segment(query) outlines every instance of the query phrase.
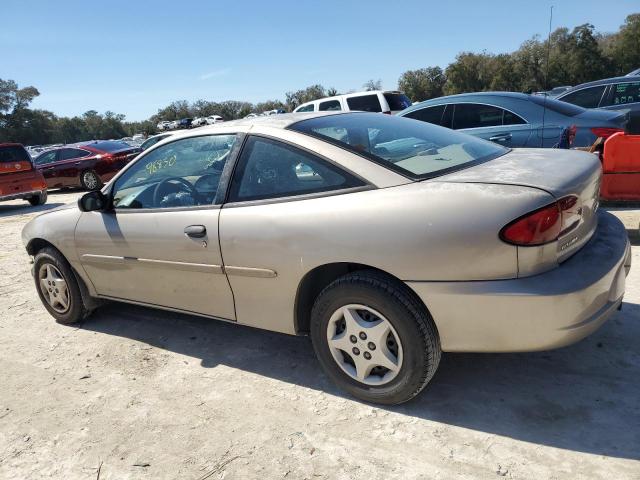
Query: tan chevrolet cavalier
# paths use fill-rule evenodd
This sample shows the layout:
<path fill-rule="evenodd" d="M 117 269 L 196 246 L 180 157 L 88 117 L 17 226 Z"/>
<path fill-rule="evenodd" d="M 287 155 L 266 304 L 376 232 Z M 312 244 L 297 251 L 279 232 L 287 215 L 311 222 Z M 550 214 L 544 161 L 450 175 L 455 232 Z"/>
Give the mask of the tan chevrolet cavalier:
<path fill-rule="evenodd" d="M 597 207 L 601 168 L 595 155 L 567 150 L 513 150 L 466 135 L 412 119 L 369 113 L 323 113 L 274 116 L 215 125 L 171 136 L 142 153 L 99 192 L 89 192 L 75 205 L 38 216 L 23 229 L 23 240 L 34 261 L 35 286 L 45 307 L 61 324 L 81 321 L 105 299 L 189 313 L 290 334 L 310 334 L 319 361 L 329 377 L 354 396 L 367 401 L 391 404 L 407 401 L 422 390 L 437 370 L 441 352 L 512 352 L 551 349 L 572 343 L 595 331 L 621 304 L 631 256 L 625 229 L 617 219 Z"/>

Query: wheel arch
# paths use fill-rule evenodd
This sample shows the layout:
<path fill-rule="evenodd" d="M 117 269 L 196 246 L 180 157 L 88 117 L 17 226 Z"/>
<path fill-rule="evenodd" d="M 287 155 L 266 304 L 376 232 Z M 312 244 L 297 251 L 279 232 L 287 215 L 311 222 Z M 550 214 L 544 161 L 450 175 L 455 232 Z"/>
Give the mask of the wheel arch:
<path fill-rule="evenodd" d="M 382 274 L 387 277 L 414 298 L 425 312 L 429 313 L 428 308 L 415 292 L 396 276 L 378 268 L 368 265 L 359 263 L 343 262 L 335 262 L 318 266 L 306 273 L 299 283 L 295 298 L 294 311 L 294 326 L 296 334 L 307 334 L 309 330 L 311 315 L 311 310 L 315 301 L 318 296 L 327 286 L 340 277 L 349 273 L 365 270 L 376 272 Z"/>
<path fill-rule="evenodd" d="M 83 302 L 86 308 L 91 310 L 100 305 L 99 300 L 91 296 L 87 283 L 81 274 L 77 271 L 63 252 L 52 243 L 42 238 L 36 237 L 29 241 L 26 246 L 27 253 L 31 256 L 35 257 L 39 251 L 49 247 L 59 253 L 61 257 L 65 259 L 74 275 L 79 287 Z"/>

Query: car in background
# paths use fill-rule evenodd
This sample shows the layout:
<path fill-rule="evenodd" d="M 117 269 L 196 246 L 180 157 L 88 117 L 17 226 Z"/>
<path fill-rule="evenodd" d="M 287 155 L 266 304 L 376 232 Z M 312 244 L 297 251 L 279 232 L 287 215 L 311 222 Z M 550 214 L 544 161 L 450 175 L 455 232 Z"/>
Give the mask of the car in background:
<path fill-rule="evenodd" d="M 121 301 L 212 318 L 293 335 L 309 334 L 317 357 L 329 379 L 364 401 L 388 404 L 403 403 L 418 394 L 436 373 L 442 352 L 520 352 L 552 349 L 574 343 L 598 330 L 623 302 L 625 279 L 631 267 L 631 249 L 624 225 L 612 214 L 597 208 L 601 169 L 596 155 L 573 150 L 511 149 L 448 129 L 391 115 L 340 112 L 272 116 L 223 124 L 185 133 L 144 152 L 101 191 L 88 192 L 71 208 L 48 212 L 30 221 L 22 230 L 22 241 L 33 261 L 34 286 L 46 310 L 60 323 L 82 322 L 103 300 Z"/>
<path fill-rule="evenodd" d="M 174 120 L 169 122 L 169 126 L 168 128 L 169 130 L 173 130 L 179 128 L 179 120 Z"/>
<path fill-rule="evenodd" d="M 38 156 L 34 161 L 35 166 L 43 175 L 49 188 L 60 188 L 81 187 L 87 190 L 97 190 L 140 153 L 141 149 L 120 141 L 95 141 L 82 144 L 70 145 L 45 152 Z"/>
<path fill-rule="evenodd" d="M 205 117 L 206 123 L 207 125 L 211 125 L 224 122 L 224 118 L 218 115 L 212 115 Z"/>
<path fill-rule="evenodd" d="M 560 145 L 563 132 L 570 128 L 572 139 L 570 147 L 590 147 L 598 137 L 605 138 L 619 131 L 623 131 L 628 118 L 626 113 L 584 109 L 549 97 L 510 92 L 480 92 L 441 97 L 415 104 L 397 115 L 435 124 L 463 132 L 510 147 L 552 147 Z"/>
<path fill-rule="evenodd" d="M 171 123 L 173 122 L 169 121 L 165 120 L 166 121 L 162 121 L 157 124 L 157 129 L 161 131 L 167 130 L 171 128 Z"/>
<path fill-rule="evenodd" d="M 165 132 L 167 133 L 158 134 L 150 137 L 141 144 L 140 147 L 141 151 L 144 151 L 162 140 L 171 136 L 176 132 Z"/>
<path fill-rule="evenodd" d="M 551 97 L 555 97 L 568 90 L 573 87 L 569 86 L 559 86 L 547 91 L 544 91 L 536 92 L 533 94 L 547 96 Z"/>
<path fill-rule="evenodd" d="M 191 123 L 191 127 L 197 127 L 207 125 L 205 117 L 194 117 Z"/>
<path fill-rule="evenodd" d="M 557 96 L 558 100 L 580 106 L 580 107 L 594 109 L 619 110 L 640 111 L 640 76 L 623 76 L 590 82 L 578 85 Z"/>
<path fill-rule="evenodd" d="M 250 113 L 244 117 L 244 119 L 248 119 L 255 118 L 259 116 L 258 114 L 251 112 L 253 113 Z"/>
<path fill-rule="evenodd" d="M 183 129 L 188 129 L 192 127 L 192 123 L 193 119 L 191 118 L 183 118 L 178 121 L 178 127 L 176 128 Z"/>
<path fill-rule="evenodd" d="M 33 206 L 45 204 L 47 200 L 47 185 L 45 180 L 41 173 L 34 166 L 31 157 L 23 145 L 16 143 L 0 143 L 0 201 L 5 201 L 17 199 L 22 199 L 26 200 Z"/>
<path fill-rule="evenodd" d="M 389 114 L 397 113 L 411 106 L 412 104 L 408 97 L 403 92 L 395 91 L 365 91 L 334 96 L 308 102 L 297 107 L 293 112 L 342 111 L 356 111 L 379 112 Z"/>

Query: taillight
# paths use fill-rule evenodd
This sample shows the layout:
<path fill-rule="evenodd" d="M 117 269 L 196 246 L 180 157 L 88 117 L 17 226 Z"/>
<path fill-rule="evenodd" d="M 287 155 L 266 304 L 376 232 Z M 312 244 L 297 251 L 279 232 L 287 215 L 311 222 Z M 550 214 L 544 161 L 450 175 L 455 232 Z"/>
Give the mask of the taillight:
<path fill-rule="evenodd" d="M 598 137 L 607 138 L 612 135 L 619 132 L 624 132 L 624 130 L 622 129 L 617 128 L 599 127 L 594 127 L 596 128 L 591 128 L 592 133 Z"/>
<path fill-rule="evenodd" d="M 515 220 L 502 228 L 499 235 L 502 240 L 508 243 L 519 246 L 536 246 L 546 244 L 557 240 L 559 236 L 564 234 L 575 228 L 580 223 L 581 209 L 576 207 L 579 199 L 573 195 L 562 198 L 558 201 L 529 213 Z"/>
<path fill-rule="evenodd" d="M 567 136 L 569 147 L 571 147 L 572 146 L 576 136 L 577 130 L 577 126 L 575 125 L 571 125 L 573 126 L 570 126 L 567 132 Z"/>

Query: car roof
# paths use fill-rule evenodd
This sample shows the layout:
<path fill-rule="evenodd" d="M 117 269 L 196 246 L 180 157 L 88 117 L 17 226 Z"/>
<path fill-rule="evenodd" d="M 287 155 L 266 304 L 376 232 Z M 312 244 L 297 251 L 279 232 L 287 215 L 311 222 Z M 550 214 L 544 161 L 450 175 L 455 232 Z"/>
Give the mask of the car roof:
<path fill-rule="evenodd" d="M 413 104 L 412 106 L 407 108 L 402 112 L 409 112 L 430 105 L 436 105 L 458 101 L 496 98 L 504 98 L 517 99 L 527 101 L 529 101 L 531 96 L 527 94 L 515 92 L 495 92 L 490 91 L 486 92 L 482 92 L 466 93 L 439 97 Z"/>
<path fill-rule="evenodd" d="M 299 121 L 325 116 L 345 114 L 356 114 L 360 112 L 330 111 L 324 111 L 322 112 L 303 112 L 295 113 L 277 114 L 266 116 L 259 116 L 229 121 L 223 123 L 199 127 L 197 131 L 215 130 L 237 126 L 247 126 L 258 125 L 276 128 L 285 129 L 289 126 Z"/>
<path fill-rule="evenodd" d="M 568 90 L 563 92 L 562 96 L 579 89 L 592 86 L 607 85 L 615 83 L 623 82 L 627 83 L 630 82 L 636 82 L 640 81 L 640 76 L 623 76 L 615 77 L 588 82 L 577 85 Z"/>
<path fill-rule="evenodd" d="M 296 107 L 296 110 L 301 107 L 321 102 L 329 101 L 342 98 L 351 98 L 381 93 L 382 94 L 404 94 L 404 92 L 397 90 L 370 90 L 364 91 L 354 92 L 325 97 L 306 102 Z"/>

